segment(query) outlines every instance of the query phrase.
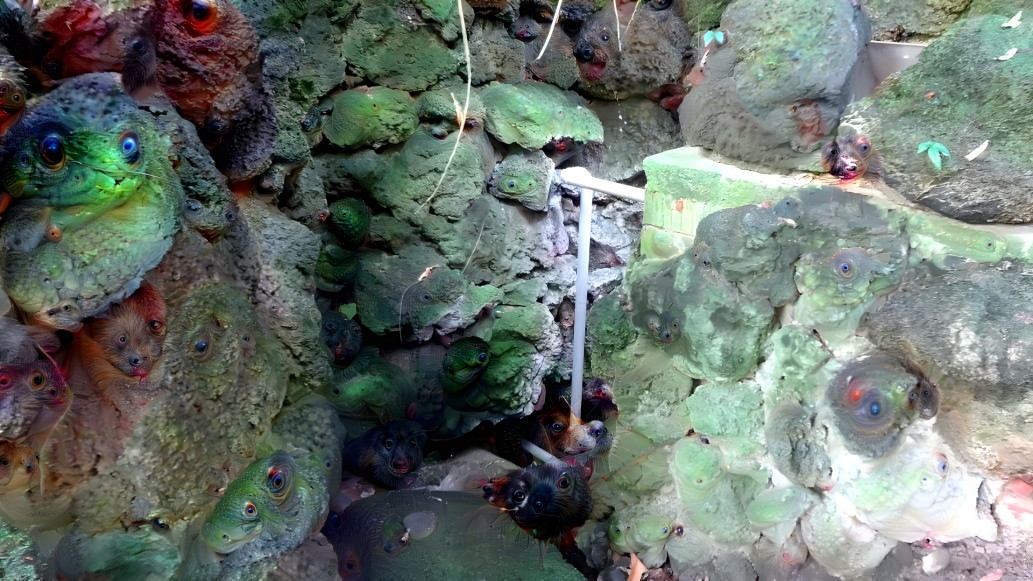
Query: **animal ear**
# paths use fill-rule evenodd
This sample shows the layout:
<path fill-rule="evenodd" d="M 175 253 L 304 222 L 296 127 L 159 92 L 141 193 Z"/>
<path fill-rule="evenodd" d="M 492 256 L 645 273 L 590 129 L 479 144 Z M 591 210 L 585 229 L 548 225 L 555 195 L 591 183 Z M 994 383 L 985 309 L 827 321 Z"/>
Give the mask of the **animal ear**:
<path fill-rule="evenodd" d="M 528 432 L 525 436 L 534 444 L 552 453 L 552 447 L 547 427 L 543 424 L 549 420 L 543 415 L 539 415 L 536 421 L 530 423 L 530 428 Z"/>
<path fill-rule="evenodd" d="M 557 402 L 557 407 L 560 408 L 561 412 L 569 416 L 572 412 L 570 405 L 566 397 L 560 397 Z"/>

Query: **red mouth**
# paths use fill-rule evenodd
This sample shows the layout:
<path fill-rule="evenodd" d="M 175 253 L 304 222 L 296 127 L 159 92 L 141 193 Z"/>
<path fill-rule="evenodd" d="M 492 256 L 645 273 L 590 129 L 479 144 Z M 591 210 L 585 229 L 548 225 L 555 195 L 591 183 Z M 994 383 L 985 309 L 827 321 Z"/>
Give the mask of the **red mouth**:
<path fill-rule="evenodd" d="M 141 378 L 146 378 L 148 375 L 148 370 L 141 368 L 135 368 L 131 371 L 130 375 Z"/>
<path fill-rule="evenodd" d="M 599 80 L 605 71 L 607 63 L 606 61 L 598 62 L 583 63 L 579 62 L 578 65 L 581 75 L 584 79 L 594 83 Z"/>

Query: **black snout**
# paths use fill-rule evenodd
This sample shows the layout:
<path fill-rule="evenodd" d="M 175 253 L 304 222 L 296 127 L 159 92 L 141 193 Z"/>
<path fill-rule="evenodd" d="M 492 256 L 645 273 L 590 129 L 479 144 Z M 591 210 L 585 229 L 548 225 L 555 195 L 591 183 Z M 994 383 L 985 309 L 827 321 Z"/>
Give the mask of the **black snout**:
<path fill-rule="evenodd" d="M 594 55 L 594 50 L 590 43 L 584 40 L 581 40 L 574 46 L 573 53 L 576 59 L 581 62 L 592 62 Z"/>

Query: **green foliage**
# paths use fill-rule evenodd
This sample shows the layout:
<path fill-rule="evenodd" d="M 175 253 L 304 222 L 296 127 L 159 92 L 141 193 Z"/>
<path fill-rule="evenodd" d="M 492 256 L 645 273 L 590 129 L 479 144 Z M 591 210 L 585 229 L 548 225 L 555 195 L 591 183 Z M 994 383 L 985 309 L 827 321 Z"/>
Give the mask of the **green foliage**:
<path fill-rule="evenodd" d="M 942 169 L 942 161 L 941 157 L 950 157 L 949 151 L 947 149 L 944 145 L 937 142 L 928 141 L 919 144 L 916 153 L 926 152 L 933 166 L 939 171 Z"/>

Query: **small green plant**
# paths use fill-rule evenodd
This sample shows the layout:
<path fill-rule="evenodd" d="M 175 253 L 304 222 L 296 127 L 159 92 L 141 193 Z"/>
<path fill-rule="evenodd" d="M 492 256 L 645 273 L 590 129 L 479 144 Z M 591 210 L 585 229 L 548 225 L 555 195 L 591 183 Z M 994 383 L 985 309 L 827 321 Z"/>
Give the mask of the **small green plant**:
<path fill-rule="evenodd" d="M 927 152 L 929 159 L 938 172 L 942 169 L 942 157 L 950 157 L 950 153 L 944 145 L 940 143 L 932 141 L 926 141 L 928 142 L 923 142 L 918 145 L 917 153 Z"/>

